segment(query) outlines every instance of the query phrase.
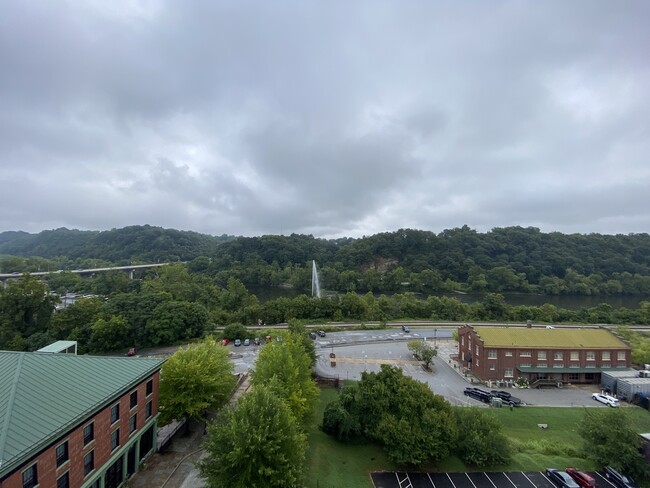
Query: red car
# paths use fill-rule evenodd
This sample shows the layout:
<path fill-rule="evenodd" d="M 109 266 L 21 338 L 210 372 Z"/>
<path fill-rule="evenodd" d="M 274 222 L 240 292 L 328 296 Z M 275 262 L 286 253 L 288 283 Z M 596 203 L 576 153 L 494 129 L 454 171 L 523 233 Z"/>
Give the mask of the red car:
<path fill-rule="evenodd" d="M 222 345 L 224 346 L 228 345 L 229 341 L 228 339 L 223 339 L 221 342 Z"/>
<path fill-rule="evenodd" d="M 597 487 L 595 479 L 585 472 L 578 470 L 575 468 L 570 467 L 566 468 L 566 472 L 576 481 L 579 486 L 586 488 L 593 488 Z"/>

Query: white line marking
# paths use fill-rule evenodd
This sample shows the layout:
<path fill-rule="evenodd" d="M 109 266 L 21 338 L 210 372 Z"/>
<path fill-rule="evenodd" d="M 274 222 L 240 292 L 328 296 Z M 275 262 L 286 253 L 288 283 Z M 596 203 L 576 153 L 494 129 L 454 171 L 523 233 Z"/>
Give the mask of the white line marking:
<path fill-rule="evenodd" d="M 450 478 L 449 473 L 446 473 L 449 480 L 454 488 L 456 488 L 456 486 L 451 479 L 451 476 Z"/>
<path fill-rule="evenodd" d="M 477 488 L 475 484 L 473 482 L 469 476 L 469 475 L 467 472 L 465 473 L 468 479 L 474 488 Z"/>
<path fill-rule="evenodd" d="M 508 476 L 505 472 L 503 474 L 514 487 L 517 488 L 517 486 Z"/>
<path fill-rule="evenodd" d="M 432 480 L 429 473 L 427 473 L 427 476 L 433 487 L 434 488 L 436 488 L 436 486 L 434 482 Z"/>
<path fill-rule="evenodd" d="M 595 472 L 595 474 L 608 484 L 610 486 L 616 486 L 608 479 L 604 476 L 598 472 Z"/>
<path fill-rule="evenodd" d="M 491 479 L 486 472 L 483 472 L 484 476 L 488 479 L 494 488 L 497 488 L 493 481 Z"/>
<path fill-rule="evenodd" d="M 530 482 L 533 487 L 537 488 L 537 485 L 530 480 L 530 479 L 523 471 L 522 473 L 526 479 Z M 539 473 L 543 474 L 542 472 Z"/>

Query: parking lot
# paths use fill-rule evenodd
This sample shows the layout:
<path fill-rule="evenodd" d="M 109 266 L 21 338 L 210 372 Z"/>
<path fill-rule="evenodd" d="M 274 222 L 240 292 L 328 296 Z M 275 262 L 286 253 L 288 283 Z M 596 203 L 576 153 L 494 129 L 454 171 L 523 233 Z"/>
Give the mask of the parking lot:
<path fill-rule="evenodd" d="M 402 472 L 372 472 L 371 478 L 375 488 L 551 488 L 555 487 L 543 472 L 483 472 L 461 473 L 424 473 Z M 599 473 L 589 473 L 596 481 L 598 487 L 608 488 L 616 487 Z"/>

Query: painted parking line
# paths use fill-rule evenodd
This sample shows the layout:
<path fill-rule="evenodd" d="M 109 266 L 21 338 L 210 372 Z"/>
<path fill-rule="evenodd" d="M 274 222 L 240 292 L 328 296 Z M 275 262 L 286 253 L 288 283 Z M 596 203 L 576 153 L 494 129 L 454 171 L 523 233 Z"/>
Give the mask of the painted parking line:
<path fill-rule="evenodd" d="M 413 488 L 408 473 L 402 472 L 396 472 L 395 475 L 400 488 Z"/>
<path fill-rule="evenodd" d="M 434 484 L 430 477 L 428 473 L 409 473 L 409 475 L 413 488 L 438 488 Z"/>
<path fill-rule="evenodd" d="M 474 487 L 479 488 L 496 488 L 496 486 L 484 472 L 474 472 L 472 473 L 467 473 L 467 475 L 473 483 Z"/>
<path fill-rule="evenodd" d="M 447 473 L 455 488 L 475 488 L 470 480 L 465 473 Z"/>
<path fill-rule="evenodd" d="M 525 473 L 529 480 L 536 486 L 540 488 L 554 488 L 555 486 L 546 476 L 544 472 L 532 472 L 530 473 Z"/>
<path fill-rule="evenodd" d="M 399 485 L 396 480 L 394 472 L 371 472 L 371 478 L 375 488 L 399 488 Z"/>
<path fill-rule="evenodd" d="M 509 479 L 506 473 L 500 472 L 493 472 L 489 473 L 484 473 L 490 480 L 495 487 L 502 488 L 513 488 L 517 486 Z"/>
<path fill-rule="evenodd" d="M 601 473 L 595 472 L 591 473 L 589 473 L 594 479 L 598 480 L 598 484 L 599 486 L 612 487 L 616 487 L 616 485 L 615 485 L 604 476 Z"/>
<path fill-rule="evenodd" d="M 430 479 L 435 488 L 454 488 L 453 483 L 449 479 L 448 475 L 445 473 L 429 473 Z"/>
<path fill-rule="evenodd" d="M 535 487 L 535 484 L 530 481 L 523 472 L 507 472 L 509 473 L 504 473 L 513 485 L 518 488 L 528 488 Z"/>

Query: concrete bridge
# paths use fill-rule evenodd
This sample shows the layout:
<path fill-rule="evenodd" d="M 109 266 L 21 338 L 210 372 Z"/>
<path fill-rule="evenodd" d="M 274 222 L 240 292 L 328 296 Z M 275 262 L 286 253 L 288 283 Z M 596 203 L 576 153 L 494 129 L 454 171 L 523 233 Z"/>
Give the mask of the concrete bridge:
<path fill-rule="evenodd" d="M 31 276 L 45 276 L 58 273 L 67 272 L 84 276 L 93 275 L 97 273 L 120 270 L 128 272 L 131 279 L 133 279 L 135 270 L 148 269 L 165 266 L 179 263 L 156 263 L 152 264 L 146 264 L 108 267 L 70 270 L 62 270 L 42 272 L 25 273 Z M 0 281 L 3 287 L 6 287 L 9 280 L 14 280 L 22 278 L 23 273 L 0 273 Z"/>

